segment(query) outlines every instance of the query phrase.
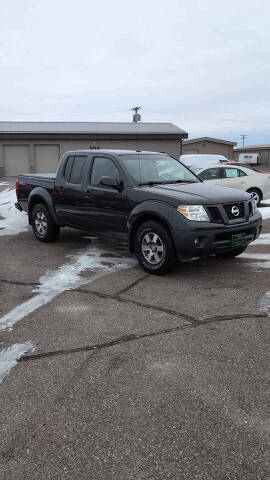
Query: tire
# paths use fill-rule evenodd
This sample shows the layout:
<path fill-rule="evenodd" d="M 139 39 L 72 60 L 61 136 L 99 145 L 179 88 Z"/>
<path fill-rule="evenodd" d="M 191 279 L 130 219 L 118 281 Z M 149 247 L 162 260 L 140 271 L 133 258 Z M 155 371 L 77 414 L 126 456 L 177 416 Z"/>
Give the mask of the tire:
<path fill-rule="evenodd" d="M 32 227 L 34 234 L 39 241 L 46 242 L 51 242 L 57 239 L 60 231 L 60 226 L 56 225 L 51 216 L 47 208 L 44 204 L 38 204 L 34 206 L 31 217 L 31 221 Z"/>
<path fill-rule="evenodd" d="M 226 259 L 233 258 L 240 255 L 246 250 L 247 246 L 243 247 L 239 247 L 234 249 L 227 252 L 223 252 L 223 253 L 216 254 L 217 257 L 220 258 Z"/>
<path fill-rule="evenodd" d="M 172 239 L 167 229 L 157 222 L 153 221 L 149 221 L 142 224 L 135 233 L 135 251 L 138 261 L 145 271 L 151 274 L 160 275 L 166 274 L 174 268 L 176 264 L 176 254 Z"/>
<path fill-rule="evenodd" d="M 262 199 L 262 195 L 261 191 L 255 188 L 253 188 L 246 191 L 251 194 L 252 197 L 256 200 L 257 206 L 259 206 Z"/>

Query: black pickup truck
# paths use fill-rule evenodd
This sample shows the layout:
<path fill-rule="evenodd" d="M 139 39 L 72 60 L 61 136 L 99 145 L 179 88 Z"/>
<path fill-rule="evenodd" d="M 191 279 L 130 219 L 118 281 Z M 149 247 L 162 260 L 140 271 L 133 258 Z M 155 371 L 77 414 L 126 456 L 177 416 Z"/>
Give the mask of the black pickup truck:
<path fill-rule="evenodd" d="M 136 253 L 139 262 L 147 272 L 158 274 L 166 273 L 175 266 L 177 258 L 196 257 L 212 254 L 225 258 L 235 257 L 243 252 L 249 243 L 260 235 L 262 219 L 256 204 L 249 194 L 234 189 L 215 186 L 204 183 L 184 165 L 166 154 L 138 151 L 116 151 L 104 150 L 96 152 L 86 150 L 68 152 L 63 155 L 56 174 L 28 174 L 19 176 L 16 186 L 17 196 L 16 208 L 27 211 L 34 233 L 38 240 L 48 242 L 55 240 L 59 235 L 60 227 L 69 226 L 86 230 L 100 230 L 124 232 L 128 234 L 130 251 Z"/>

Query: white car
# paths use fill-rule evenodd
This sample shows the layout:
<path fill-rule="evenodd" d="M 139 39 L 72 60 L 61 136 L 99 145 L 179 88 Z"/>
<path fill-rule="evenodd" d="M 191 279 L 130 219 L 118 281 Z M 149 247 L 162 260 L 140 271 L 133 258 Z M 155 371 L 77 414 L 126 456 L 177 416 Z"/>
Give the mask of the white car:
<path fill-rule="evenodd" d="M 225 187 L 233 188 L 249 192 L 255 200 L 258 206 L 262 200 L 270 199 L 270 177 L 245 167 L 232 165 L 218 164 L 219 165 L 208 165 L 208 167 L 201 168 L 200 166 L 193 166 L 189 168 L 202 180 L 213 183 L 213 184 Z"/>
<path fill-rule="evenodd" d="M 206 154 L 185 154 L 180 156 L 179 161 L 188 167 L 195 166 L 201 166 L 201 168 L 203 168 L 212 164 L 224 163 L 228 163 L 230 162 L 226 157 L 222 155 Z"/>

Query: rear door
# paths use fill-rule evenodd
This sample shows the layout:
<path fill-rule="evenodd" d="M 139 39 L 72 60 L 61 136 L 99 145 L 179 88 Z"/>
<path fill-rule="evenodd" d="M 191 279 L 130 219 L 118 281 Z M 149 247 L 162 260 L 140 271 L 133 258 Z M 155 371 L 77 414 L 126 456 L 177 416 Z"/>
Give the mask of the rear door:
<path fill-rule="evenodd" d="M 85 227 L 85 184 L 90 161 L 87 155 L 69 155 L 66 160 L 61 177 L 62 178 L 57 178 L 55 188 L 55 199 L 56 211 L 61 223 L 73 226 L 81 227 Z"/>
<path fill-rule="evenodd" d="M 201 180 L 209 182 L 215 185 L 221 185 L 221 167 L 212 167 L 210 168 L 205 170 L 199 174 L 198 175 Z"/>
<path fill-rule="evenodd" d="M 125 231 L 130 208 L 127 198 L 126 181 L 120 168 L 115 159 L 100 154 L 94 156 L 86 188 L 86 197 L 85 202 L 87 202 L 87 222 L 89 227 L 93 227 L 102 230 Z M 118 189 L 102 185 L 101 182 L 102 177 L 110 177 L 117 178 L 120 188 Z"/>
<path fill-rule="evenodd" d="M 241 190 L 246 190 L 247 186 L 247 174 L 242 170 L 235 167 L 236 168 L 230 167 L 223 167 L 222 172 L 223 173 L 222 178 L 222 186 L 227 187 L 233 188 Z"/>

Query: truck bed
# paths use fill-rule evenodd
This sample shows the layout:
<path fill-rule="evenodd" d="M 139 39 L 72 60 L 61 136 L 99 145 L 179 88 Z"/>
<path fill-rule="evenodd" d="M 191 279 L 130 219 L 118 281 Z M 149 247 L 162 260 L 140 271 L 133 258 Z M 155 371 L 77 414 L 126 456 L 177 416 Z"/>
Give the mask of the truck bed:
<path fill-rule="evenodd" d="M 56 174 L 22 174 L 24 175 L 19 175 L 18 179 L 19 183 L 17 195 L 17 199 L 21 206 L 24 211 L 28 211 L 28 198 L 31 192 L 34 188 L 39 187 L 43 188 L 49 192 L 51 196 L 53 196 L 54 188 L 55 184 Z"/>

